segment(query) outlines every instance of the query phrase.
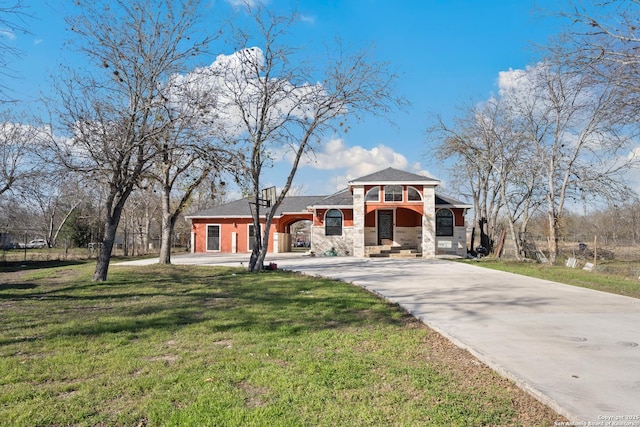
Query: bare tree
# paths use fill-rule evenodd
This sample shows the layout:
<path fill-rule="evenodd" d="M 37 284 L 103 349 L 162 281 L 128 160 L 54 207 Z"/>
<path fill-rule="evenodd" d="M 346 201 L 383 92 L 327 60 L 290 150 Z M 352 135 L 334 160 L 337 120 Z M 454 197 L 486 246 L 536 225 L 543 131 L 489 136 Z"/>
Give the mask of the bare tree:
<path fill-rule="evenodd" d="M 217 135 L 217 127 L 215 114 L 208 114 L 208 109 L 217 103 L 217 94 L 215 90 L 206 90 L 196 81 L 187 81 L 181 76 L 174 76 L 164 90 L 164 97 L 168 100 L 165 105 L 164 116 L 173 124 L 154 140 L 159 155 L 154 166 L 150 171 L 150 176 L 158 183 L 161 190 L 162 208 L 161 241 L 159 263 L 170 264 L 172 240 L 176 222 L 187 207 L 195 191 L 205 182 L 214 178 L 222 170 L 232 169 L 235 157 L 229 149 L 223 145 Z M 190 90 L 194 87 L 201 90 Z"/>
<path fill-rule="evenodd" d="M 555 262 L 562 220 L 568 200 L 586 193 L 593 197 L 606 197 L 611 194 L 624 194 L 623 174 L 636 162 L 635 156 L 625 157 L 632 148 L 636 130 L 630 126 L 629 115 L 621 111 L 619 89 L 607 81 L 595 78 L 586 69 L 572 68 L 560 60 L 550 60 L 524 70 L 512 71 L 501 87 L 499 97 L 470 108 L 468 114 L 451 128 L 441 121 L 435 128 L 440 134 L 441 143 L 436 153 L 444 158 L 455 157 L 461 159 L 468 173 L 482 184 L 474 195 L 474 204 L 482 216 L 490 217 L 489 208 L 481 200 L 489 194 L 500 194 L 500 203 L 495 205 L 507 223 L 518 252 L 519 236 L 523 235 L 532 216 L 540 206 L 544 205 L 547 213 L 550 262 Z"/>
<path fill-rule="evenodd" d="M 4 113 L 0 115 L 0 197 L 13 187 L 25 184 L 36 176 L 39 170 L 37 154 L 41 146 L 40 141 L 44 140 L 43 135 L 44 130 L 33 126 L 18 123 L 9 113 Z"/>
<path fill-rule="evenodd" d="M 140 189 L 135 190 L 132 194 L 124 210 L 122 223 L 120 227 L 124 237 L 123 246 L 123 251 L 125 255 L 139 255 L 148 253 L 150 246 L 152 234 L 152 223 L 158 221 L 159 212 L 161 211 L 161 203 L 156 186 L 143 184 Z"/>
<path fill-rule="evenodd" d="M 0 3 L 0 76 L 9 77 L 13 77 L 10 72 L 10 59 L 14 59 L 20 57 L 20 51 L 11 43 L 16 37 L 15 32 L 28 33 L 25 23 L 25 19 L 29 16 L 27 12 L 27 7 L 23 0 L 13 0 L 15 1 Z M 8 99 L 3 99 L 11 88 L 4 83 L 0 83 L 0 103 L 8 101 Z"/>
<path fill-rule="evenodd" d="M 336 52 L 328 54 L 324 69 L 314 68 L 300 58 L 302 52 L 287 43 L 289 29 L 295 24 L 297 15 L 276 16 L 261 8 L 246 8 L 255 23 L 255 29 L 232 28 L 236 45 L 246 47 L 229 56 L 221 56 L 211 68 L 214 83 L 220 88 L 217 109 L 219 117 L 226 124 L 225 139 L 243 153 L 238 158 L 242 165 L 239 178 L 252 197 L 254 230 L 263 230 L 263 234 L 257 233 L 249 265 L 251 271 L 261 270 L 268 248 L 269 232 L 273 217 L 292 185 L 300 160 L 312 150 L 327 130 L 337 130 L 349 116 L 356 117 L 362 113 L 384 113 L 403 102 L 392 94 L 396 77 L 388 71 L 387 65 L 372 61 L 367 52 L 347 53 L 339 43 Z M 265 169 L 273 165 L 276 152 L 286 151 L 292 162 L 286 181 L 266 211 L 261 197 L 262 179 Z M 262 47 L 248 47 L 256 41 Z"/>
<path fill-rule="evenodd" d="M 101 73 L 72 74 L 66 84 L 59 87 L 62 108 L 58 117 L 66 128 L 69 139 L 63 143 L 56 141 L 60 160 L 68 167 L 96 180 L 108 188 L 105 203 L 105 230 L 93 280 L 98 281 L 106 280 L 111 255 L 120 218 L 127 199 L 148 171 L 158 154 L 155 143 L 173 123 L 162 116 L 162 86 L 173 74 L 184 72 L 194 58 L 206 49 L 209 38 L 200 31 L 199 0 L 187 0 L 182 2 L 141 0 L 105 0 L 89 1 L 81 0 L 75 3 L 80 9 L 80 15 L 68 18 L 68 23 L 77 36 L 76 43 L 78 47 Z"/>
<path fill-rule="evenodd" d="M 488 145 L 492 145 L 493 156 L 487 159 L 491 163 L 495 172 L 494 176 L 497 181 L 494 186 L 499 189 L 500 197 L 500 216 L 506 220 L 508 230 L 514 245 L 514 251 L 513 256 L 518 259 L 522 257 L 524 241 L 522 239 L 526 232 L 529 221 L 543 200 L 536 189 L 540 186 L 540 164 L 538 155 L 534 147 L 529 144 L 525 134 L 519 124 L 519 116 L 512 114 L 509 103 L 495 97 L 479 105 L 475 115 L 480 133 Z"/>
<path fill-rule="evenodd" d="M 461 182 L 458 184 L 463 192 L 469 193 L 473 201 L 474 211 L 473 224 L 477 224 L 481 230 L 481 245 L 490 249 L 502 202 L 501 198 L 500 179 L 496 177 L 496 167 L 498 156 L 496 142 L 494 134 L 483 129 L 481 107 L 475 103 L 463 108 L 461 117 L 454 118 L 453 124 L 447 124 L 440 115 L 435 116 L 435 123 L 429 128 L 428 132 L 436 142 L 435 149 L 432 153 L 434 157 L 441 160 L 452 159 L 456 162 L 455 170 L 462 172 Z"/>
<path fill-rule="evenodd" d="M 33 212 L 34 216 L 40 219 L 38 229 L 42 230 L 42 234 L 50 246 L 56 246 L 59 234 L 73 213 L 81 204 L 86 199 L 86 195 L 81 188 L 80 177 L 72 173 L 66 173 L 43 166 L 37 178 L 30 180 L 29 185 L 23 186 L 20 195 L 20 199 L 28 211 Z"/>
<path fill-rule="evenodd" d="M 633 157 L 624 157 L 632 149 L 636 130 L 629 126 L 629 115 L 621 113 L 619 104 L 620 96 L 618 88 L 609 82 L 596 79 L 586 69 L 567 68 L 562 60 L 554 61 L 550 60 L 529 69 L 519 77 L 519 87 L 525 87 L 524 91 L 518 90 L 508 95 L 513 111 L 522 118 L 521 122 L 530 144 L 542 161 L 541 171 L 544 175 L 545 201 L 548 222 L 549 262 L 554 263 L 557 255 L 561 220 L 569 197 L 585 192 L 594 197 L 613 192 L 624 194 L 623 174 L 638 161 Z"/>

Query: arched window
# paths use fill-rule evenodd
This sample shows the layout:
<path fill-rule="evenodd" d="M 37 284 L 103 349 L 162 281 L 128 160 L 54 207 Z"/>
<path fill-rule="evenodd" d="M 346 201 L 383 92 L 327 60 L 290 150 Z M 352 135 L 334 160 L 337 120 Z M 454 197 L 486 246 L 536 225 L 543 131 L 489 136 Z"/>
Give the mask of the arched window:
<path fill-rule="evenodd" d="M 365 201 L 378 202 L 379 200 L 379 186 L 378 188 L 377 186 L 372 188 L 367 192 L 365 197 Z"/>
<path fill-rule="evenodd" d="M 325 236 L 342 236 L 342 214 L 339 210 L 335 209 L 331 209 L 326 212 L 325 217 Z"/>
<path fill-rule="evenodd" d="M 385 188 L 385 193 L 384 198 L 385 202 L 401 202 L 403 199 L 402 186 L 398 185 L 386 185 Z"/>
<path fill-rule="evenodd" d="M 453 236 L 454 224 L 454 217 L 452 211 L 448 209 L 439 209 L 436 214 L 436 236 Z"/>
<path fill-rule="evenodd" d="M 412 187 L 408 187 L 407 190 L 407 197 L 408 201 L 422 201 L 422 197 L 420 193 L 416 188 Z"/>

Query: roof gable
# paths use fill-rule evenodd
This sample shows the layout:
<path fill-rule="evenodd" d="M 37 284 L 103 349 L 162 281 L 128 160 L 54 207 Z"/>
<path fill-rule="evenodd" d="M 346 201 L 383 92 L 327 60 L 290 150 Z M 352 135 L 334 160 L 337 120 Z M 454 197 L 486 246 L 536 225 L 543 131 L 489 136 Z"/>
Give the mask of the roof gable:
<path fill-rule="evenodd" d="M 313 203 L 313 207 L 317 208 L 344 207 L 353 208 L 353 196 L 351 192 L 348 188 L 346 188 L 331 195 L 325 197 L 321 199 L 317 200 Z"/>
<path fill-rule="evenodd" d="M 437 206 L 444 207 L 442 206 L 450 207 L 467 208 L 471 208 L 472 206 L 451 197 L 439 193 L 435 193 L 435 205 Z"/>
<path fill-rule="evenodd" d="M 351 181 L 350 184 L 371 184 L 394 183 L 417 184 L 428 184 L 437 185 L 440 181 L 434 178 L 400 170 L 396 169 L 390 167 L 382 170 Z"/>

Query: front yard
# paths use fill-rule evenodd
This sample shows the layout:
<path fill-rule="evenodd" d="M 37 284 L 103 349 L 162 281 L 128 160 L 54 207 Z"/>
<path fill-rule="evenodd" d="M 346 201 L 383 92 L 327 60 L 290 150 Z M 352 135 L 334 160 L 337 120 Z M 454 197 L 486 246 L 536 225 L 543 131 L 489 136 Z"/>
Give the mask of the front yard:
<path fill-rule="evenodd" d="M 48 268 L 5 268 L 0 279 L 0 425 L 222 425 L 226 426 L 443 425 L 554 425 L 561 417 L 399 309 L 349 284 L 279 272 L 249 274 L 243 270 L 219 267 L 167 266 L 132 267 L 112 266 L 108 283 L 90 283 L 93 263 Z"/>

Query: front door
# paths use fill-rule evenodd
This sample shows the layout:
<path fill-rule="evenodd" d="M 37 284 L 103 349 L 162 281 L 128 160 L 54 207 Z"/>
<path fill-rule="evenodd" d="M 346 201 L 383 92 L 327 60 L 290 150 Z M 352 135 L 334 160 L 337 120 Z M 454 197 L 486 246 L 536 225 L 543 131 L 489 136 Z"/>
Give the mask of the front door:
<path fill-rule="evenodd" d="M 378 244 L 380 245 L 384 244 L 383 240 L 393 241 L 393 210 L 378 210 Z"/>

